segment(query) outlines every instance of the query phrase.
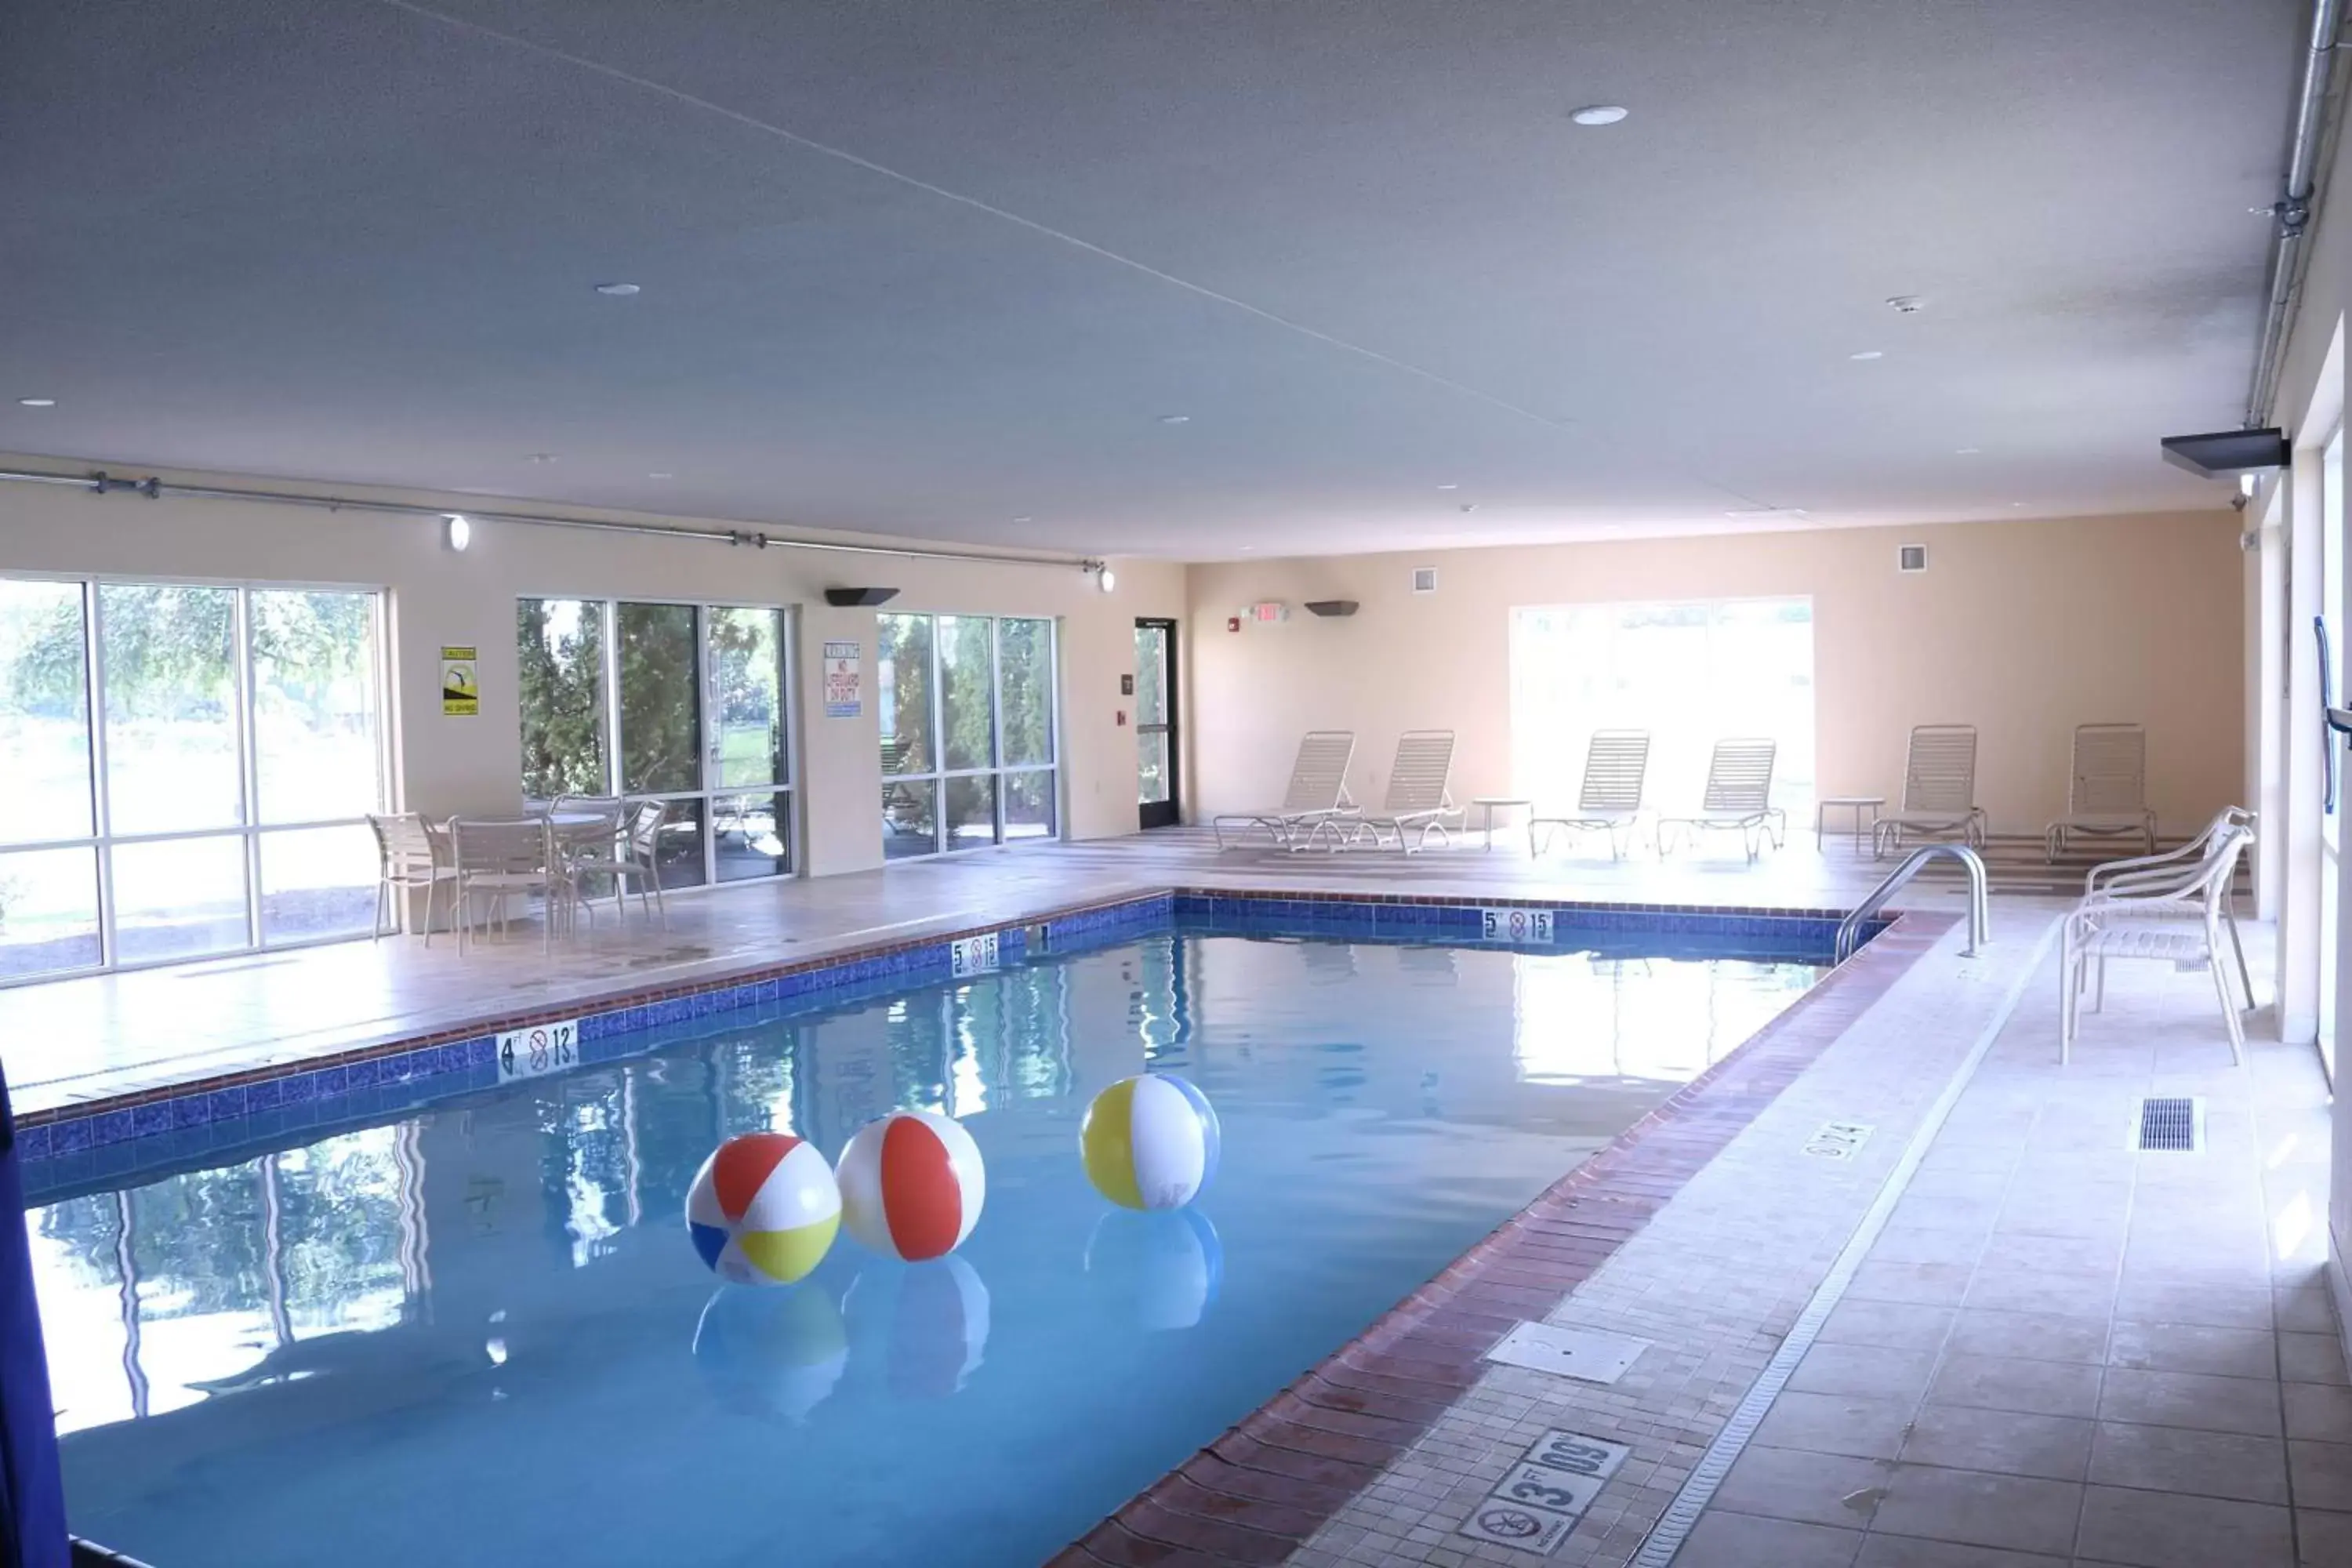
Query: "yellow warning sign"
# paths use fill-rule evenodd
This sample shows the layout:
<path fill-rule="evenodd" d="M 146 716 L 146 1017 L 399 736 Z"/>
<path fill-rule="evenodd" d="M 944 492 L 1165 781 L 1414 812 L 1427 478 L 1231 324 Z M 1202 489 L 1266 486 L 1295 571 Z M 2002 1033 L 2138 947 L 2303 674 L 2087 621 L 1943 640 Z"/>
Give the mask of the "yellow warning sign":
<path fill-rule="evenodd" d="M 478 692 L 476 647 L 444 646 L 440 648 L 442 697 L 445 716 L 476 716 L 478 712 Z"/>

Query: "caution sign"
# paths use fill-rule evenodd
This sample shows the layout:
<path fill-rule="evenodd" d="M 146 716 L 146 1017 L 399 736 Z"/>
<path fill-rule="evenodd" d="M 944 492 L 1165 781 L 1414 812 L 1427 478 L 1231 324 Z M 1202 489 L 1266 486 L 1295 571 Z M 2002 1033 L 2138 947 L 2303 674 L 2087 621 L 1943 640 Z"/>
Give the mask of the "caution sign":
<path fill-rule="evenodd" d="M 445 716 L 478 716 L 479 698 L 477 668 L 477 649 L 473 647 L 443 646 L 440 650 L 442 699 Z"/>

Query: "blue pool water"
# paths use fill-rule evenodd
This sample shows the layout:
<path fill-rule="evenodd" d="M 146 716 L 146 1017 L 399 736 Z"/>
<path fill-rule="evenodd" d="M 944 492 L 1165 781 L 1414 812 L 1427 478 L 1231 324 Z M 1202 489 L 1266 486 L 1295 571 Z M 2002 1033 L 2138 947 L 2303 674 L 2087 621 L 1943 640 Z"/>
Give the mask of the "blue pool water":
<path fill-rule="evenodd" d="M 443 1102 L 403 1119 L 55 1200 L 30 1214 L 76 1531 L 165 1568 L 556 1563 L 583 1564 L 1035 1563 L 1280 1389 L 1798 996 L 1820 970 L 1694 945 L 1533 952 L 1210 934 L 1193 930 L 803 1016 L 714 1015 L 636 1058 Z M 892 1106 L 938 1108 L 964 1120 L 988 1163 L 987 1210 L 959 1255 L 913 1268 L 874 1259 L 844 1237 L 814 1277 L 791 1290 L 722 1289 L 697 1260 L 679 1218 L 688 1183 L 718 1139 L 757 1128 L 794 1130 L 834 1156 L 860 1123 Z M 1187 1073 L 1222 1112 L 1223 1168 L 1194 1210 L 1154 1216 L 1115 1211 L 1087 1185 L 1076 1155 L 1078 1119 L 1093 1092 L 1147 1066 Z"/>

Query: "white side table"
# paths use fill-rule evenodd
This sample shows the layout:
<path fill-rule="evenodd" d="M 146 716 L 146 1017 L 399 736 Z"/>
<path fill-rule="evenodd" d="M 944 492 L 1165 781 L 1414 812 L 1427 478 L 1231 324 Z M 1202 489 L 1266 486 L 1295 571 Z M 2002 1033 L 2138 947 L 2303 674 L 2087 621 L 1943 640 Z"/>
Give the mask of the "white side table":
<path fill-rule="evenodd" d="M 1471 805 L 1481 808 L 1483 815 L 1484 848 L 1491 852 L 1495 811 L 1498 808 L 1532 808 L 1532 800 L 1525 797 L 1480 796 L 1473 798 Z"/>
<path fill-rule="evenodd" d="M 1866 834 L 1875 826 L 1885 796 L 1829 796 L 1819 798 L 1816 807 L 1816 842 L 1818 850 L 1822 840 L 1826 811 L 1832 809 L 1846 809 L 1851 815 L 1851 836 L 1857 850 L 1864 845 Z"/>

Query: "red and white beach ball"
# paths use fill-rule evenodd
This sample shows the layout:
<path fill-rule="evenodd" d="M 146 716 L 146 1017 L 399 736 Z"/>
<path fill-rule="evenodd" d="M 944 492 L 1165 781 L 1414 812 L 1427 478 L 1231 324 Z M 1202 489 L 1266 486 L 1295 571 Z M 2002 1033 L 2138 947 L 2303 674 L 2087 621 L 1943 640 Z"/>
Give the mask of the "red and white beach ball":
<path fill-rule="evenodd" d="M 844 1223 L 858 1243 L 881 1255 L 916 1261 L 945 1256 L 969 1237 L 981 1214 L 985 1196 L 985 1173 L 979 1149 L 968 1132 L 951 1118 L 928 1111 L 902 1110 L 866 1125 L 852 1137 L 835 1166 Z"/>
<path fill-rule="evenodd" d="M 722 1143 L 698 1172 L 688 1199 L 687 1216 L 695 1247 L 707 1265 L 727 1280 L 741 1284 L 782 1285 L 803 1279 L 826 1255 L 839 1226 L 844 1204 L 832 1172 L 815 1146 L 787 1133 L 760 1132 L 736 1136 Z"/>

